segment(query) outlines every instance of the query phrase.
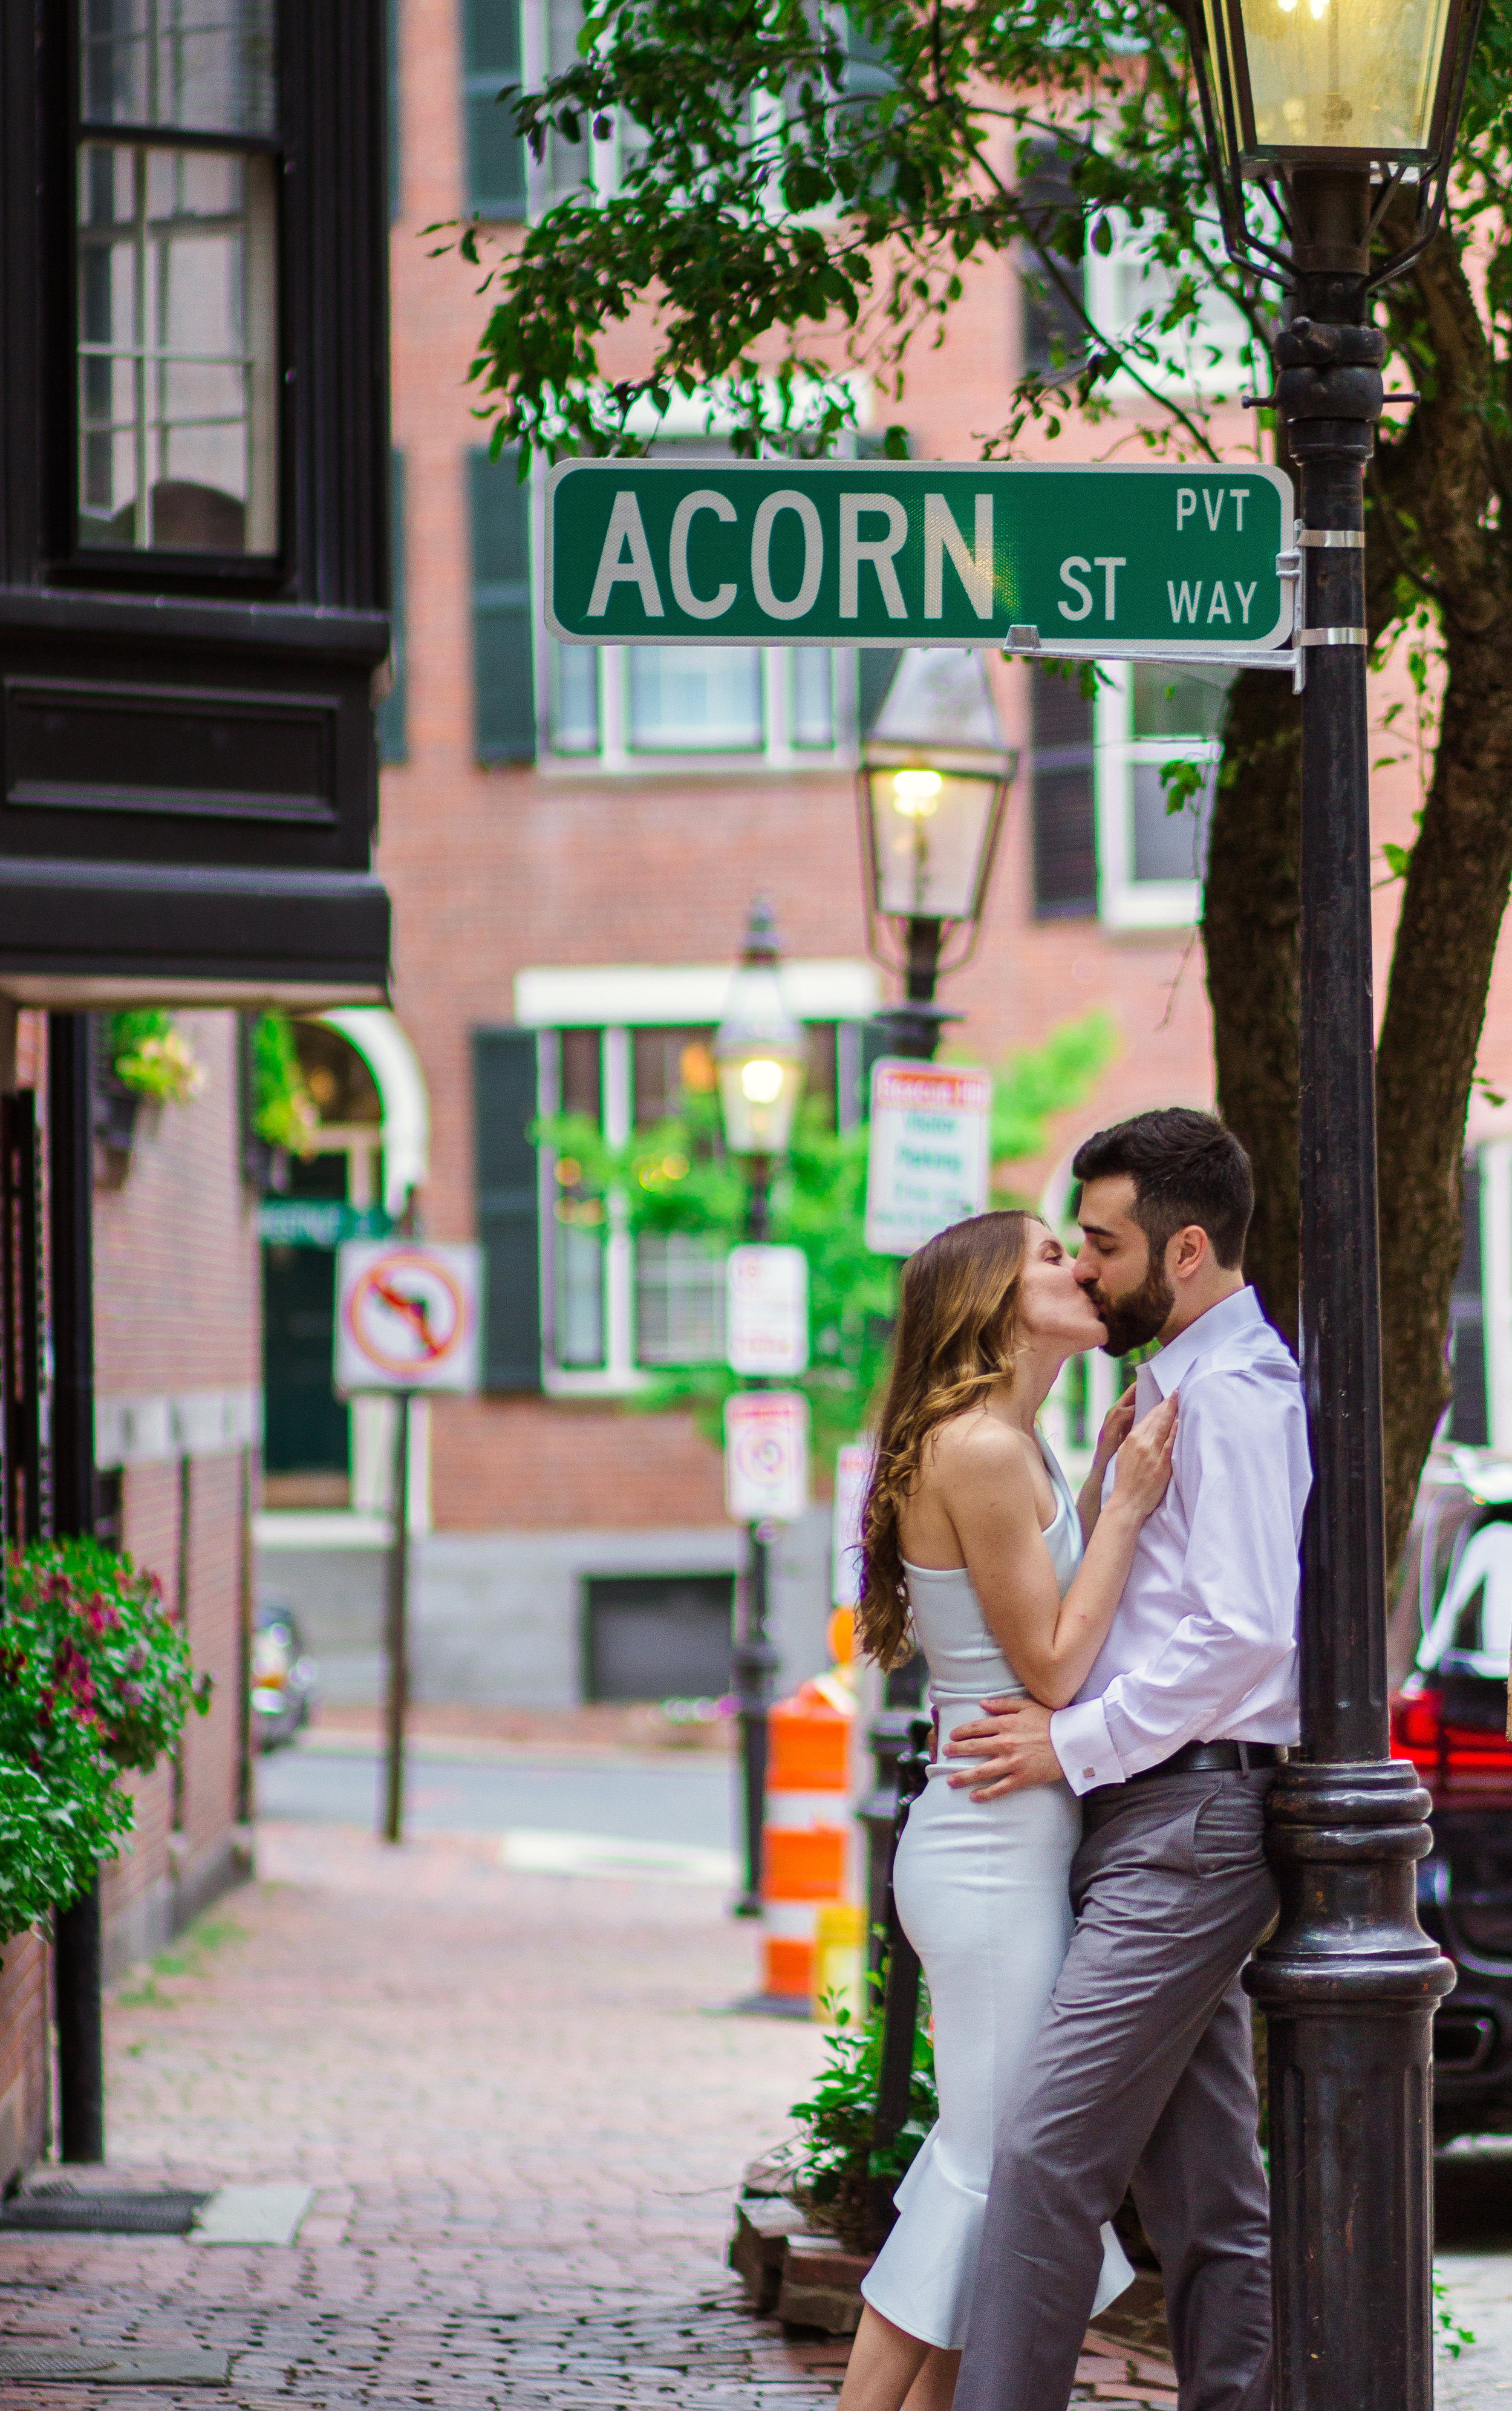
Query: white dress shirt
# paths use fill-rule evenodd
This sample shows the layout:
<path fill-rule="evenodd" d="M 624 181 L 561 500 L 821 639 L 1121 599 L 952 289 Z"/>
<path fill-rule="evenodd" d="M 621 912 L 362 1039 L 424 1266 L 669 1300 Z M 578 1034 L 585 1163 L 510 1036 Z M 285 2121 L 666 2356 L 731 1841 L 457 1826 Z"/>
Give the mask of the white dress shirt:
<path fill-rule="evenodd" d="M 1138 1370 L 1136 1415 L 1178 1390 L 1179 1410 L 1171 1479 L 1164 1498 L 1143 1525 L 1111 1631 L 1073 1704 L 1052 1716 L 1049 1737 L 1074 1792 L 1124 1782 L 1190 1743 L 1222 1738 L 1286 1745 L 1297 1740 L 1297 1625 L 1300 1539 L 1311 1469 L 1298 1369 L 1285 1345 L 1264 1321 L 1255 1292 L 1249 1286 L 1211 1308 Z"/>

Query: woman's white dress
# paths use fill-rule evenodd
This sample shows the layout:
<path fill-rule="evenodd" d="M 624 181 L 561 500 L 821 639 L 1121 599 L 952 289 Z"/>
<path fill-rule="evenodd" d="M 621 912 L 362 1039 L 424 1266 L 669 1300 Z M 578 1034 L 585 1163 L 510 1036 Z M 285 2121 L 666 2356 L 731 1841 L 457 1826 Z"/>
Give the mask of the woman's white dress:
<path fill-rule="evenodd" d="M 899 2220 L 862 2285 L 864 2297 L 881 2316 L 912 2336 L 952 2349 L 964 2345 L 996 2131 L 1016 2075 L 1048 2002 L 1073 1929 L 1068 1874 L 1081 1834 L 1081 1806 L 1066 1784 L 1040 1785 L 982 1804 L 945 1781 L 956 1762 L 936 1757 L 924 1792 L 909 1810 L 894 1877 L 901 1923 L 923 1964 L 933 2017 L 939 2117 L 895 2194 Z M 941 1739 L 980 1715 L 983 1698 L 1025 1691 L 991 1636 L 967 1570 L 924 1570 L 907 1566 L 914 1633 L 928 1665 L 930 1704 L 938 1713 Z M 1081 1563 L 1083 1545 L 1079 1514 L 1063 1473 L 1041 1439 L 1040 1447 L 1057 1499 L 1055 1518 L 1043 1533 L 1063 1597 Z M 1134 2273 L 1108 2226 L 1097 2306 L 1100 2310 L 1131 2282 Z"/>

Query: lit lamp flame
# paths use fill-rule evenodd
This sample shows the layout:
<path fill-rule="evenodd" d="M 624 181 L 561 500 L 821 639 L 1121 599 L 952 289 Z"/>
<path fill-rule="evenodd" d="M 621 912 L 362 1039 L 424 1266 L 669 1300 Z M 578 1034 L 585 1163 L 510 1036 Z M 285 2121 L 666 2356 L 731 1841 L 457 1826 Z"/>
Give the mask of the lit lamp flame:
<path fill-rule="evenodd" d="M 744 1096 L 753 1103 L 770 1104 L 779 1097 L 783 1082 L 783 1067 L 773 1059 L 758 1058 L 745 1062 L 740 1069 L 740 1084 Z"/>
<path fill-rule="evenodd" d="M 939 773 L 930 768 L 902 768 L 894 775 L 894 809 L 906 817 L 916 820 L 932 816 L 937 810 L 943 782 Z"/>

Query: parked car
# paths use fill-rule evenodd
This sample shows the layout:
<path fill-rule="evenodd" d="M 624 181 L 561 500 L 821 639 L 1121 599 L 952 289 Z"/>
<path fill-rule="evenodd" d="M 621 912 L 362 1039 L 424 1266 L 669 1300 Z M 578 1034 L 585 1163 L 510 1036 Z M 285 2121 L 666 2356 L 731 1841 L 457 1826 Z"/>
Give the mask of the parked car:
<path fill-rule="evenodd" d="M 319 1670 L 306 1652 L 297 1621 L 290 1608 L 280 1602 L 263 1602 L 255 1610 L 252 1647 L 251 1707 L 254 1745 L 261 1752 L 290 1743 L 308 1719 Z"/>
<path fill-rule="evenodd" d="M 1512 1744 L 1507 1734 L 1509 1654 L 1512 1650 L 1512 1465 L 1476 1449 L 1436 1452 L 1426 1473 L 1392 1619 L 1392 1656 L 1400 1684 L 1391 1700 L 1393 1753 L 1412 1760 L 1432 1797 L 1433 1850 L 1418 1866 L 1419 1919 L 1458 1970 L 1457 1987 L 1437 2010 L 1434 2032 L 1436 2137 L 1442 2142 L 1464 2133 L 1512 2132 Z"/>

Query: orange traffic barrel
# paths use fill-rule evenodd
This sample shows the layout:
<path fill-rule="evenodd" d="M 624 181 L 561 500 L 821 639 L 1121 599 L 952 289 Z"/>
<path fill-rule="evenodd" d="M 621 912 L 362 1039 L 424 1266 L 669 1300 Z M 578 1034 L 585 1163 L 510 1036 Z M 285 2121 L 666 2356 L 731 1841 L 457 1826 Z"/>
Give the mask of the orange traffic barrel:
<path fill-rule="evenodd" d="M 775 1703 L 768 1713 L 768 1749 L 763 1858 L 763 1989 L 767 1995 L 797 2000 L 812 1998 L 816 1975 L 816 1945 L 819 1910 L 845 1898 L 849 1831 L 847 1816 L 852 1715 L 836 1703 L 836 1684 L 807 1682 L 791 1698 Z"/>

